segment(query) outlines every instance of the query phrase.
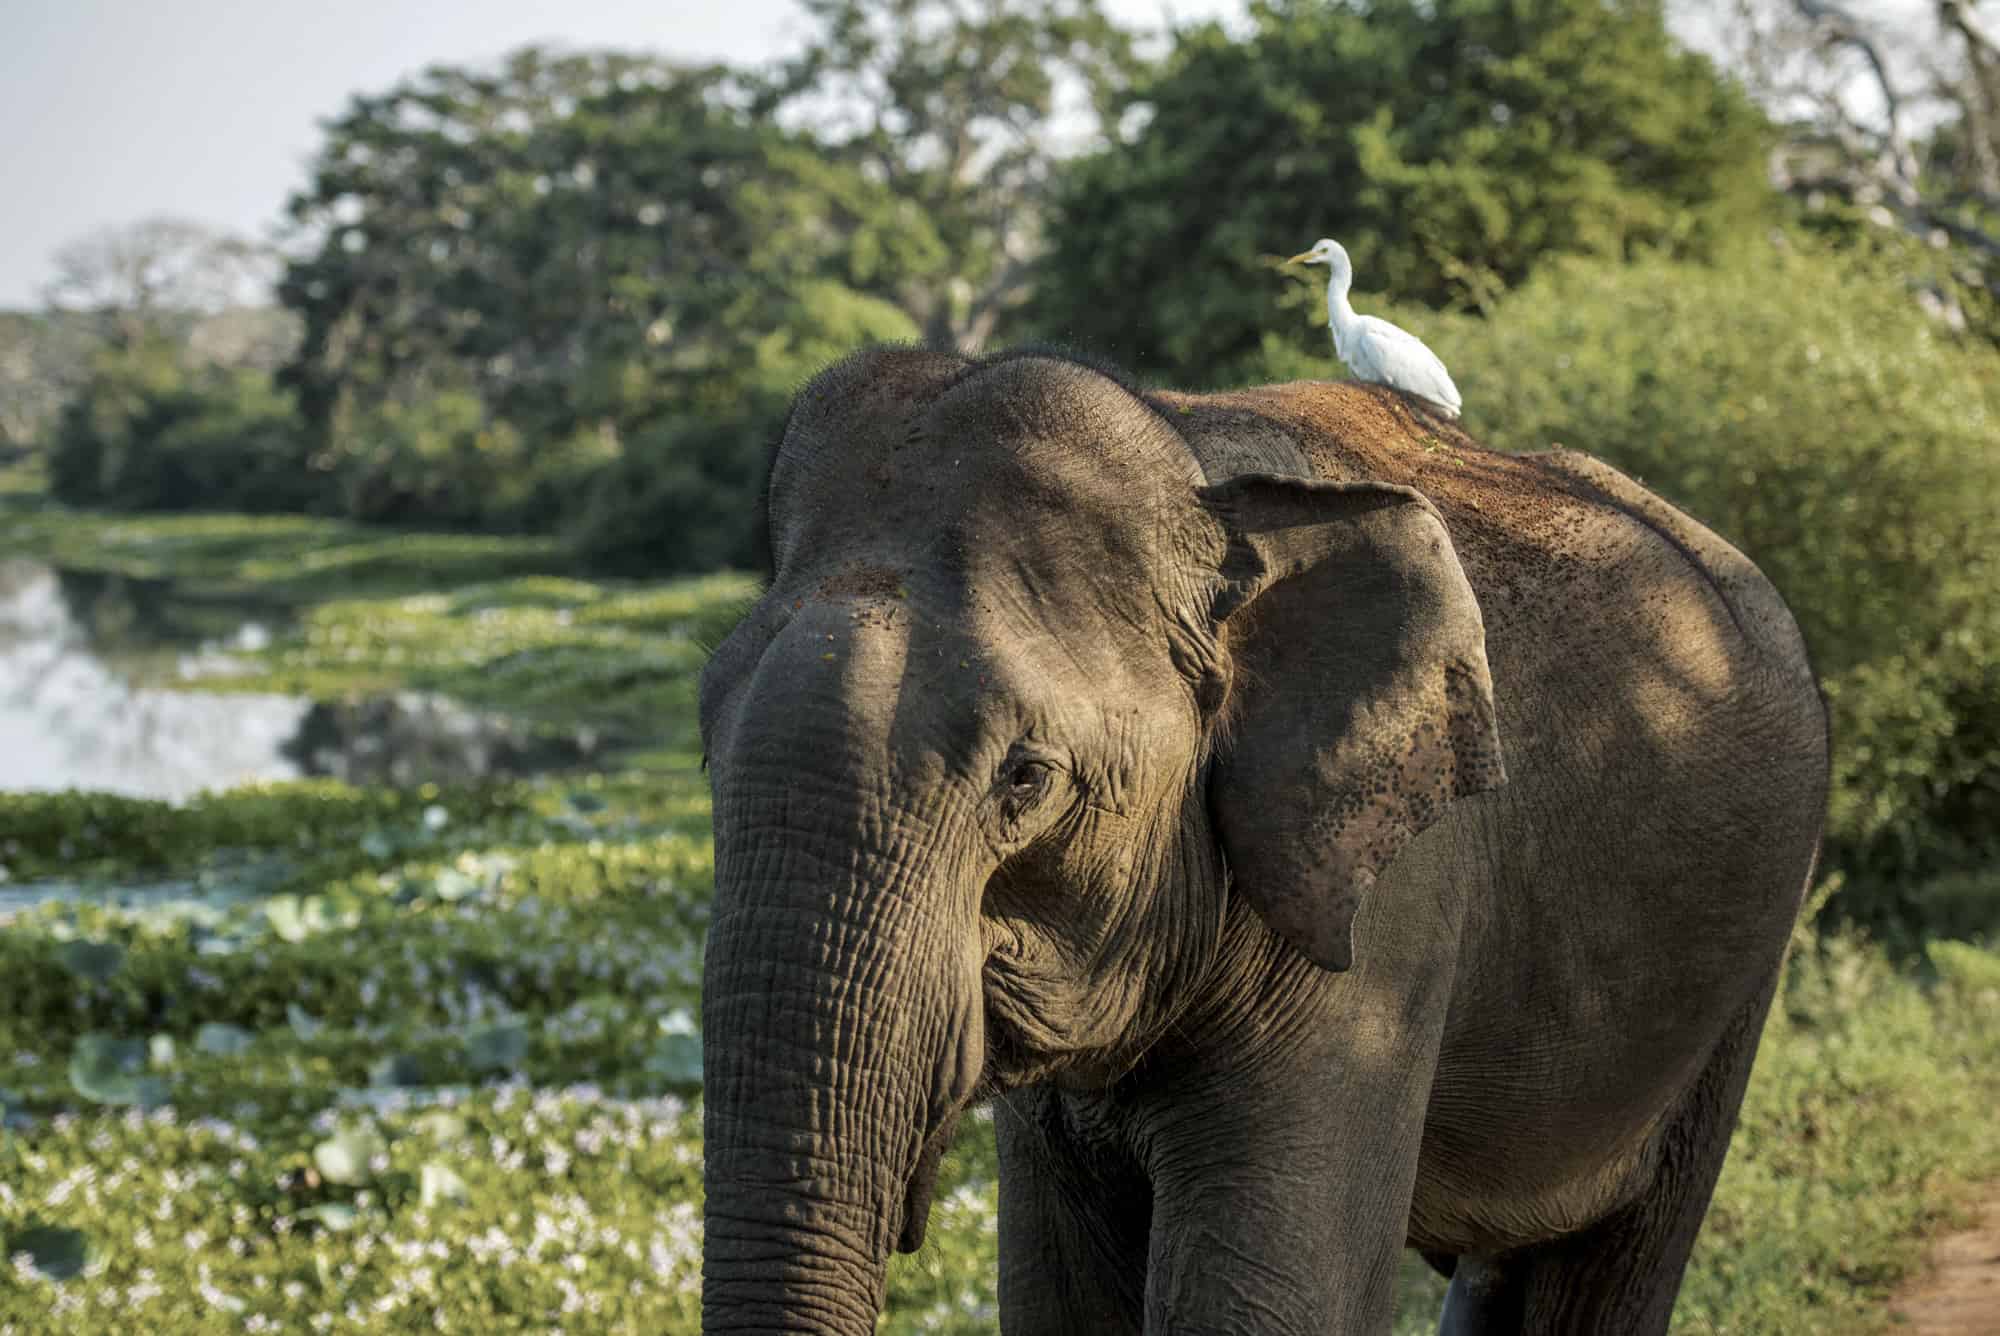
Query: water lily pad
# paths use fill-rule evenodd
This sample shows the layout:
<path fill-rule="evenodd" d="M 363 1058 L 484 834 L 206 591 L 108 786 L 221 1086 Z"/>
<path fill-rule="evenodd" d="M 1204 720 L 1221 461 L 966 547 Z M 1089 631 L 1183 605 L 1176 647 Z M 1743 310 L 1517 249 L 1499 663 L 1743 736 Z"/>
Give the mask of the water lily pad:
<path fill-rule="evenodd" d="M 342 1087 L 335 1092 L 335 1103 L 344 1108 L 370 1110 L 378 1116 L 405 1112 L 414 1106 L 421 1106 L 436 1101 L 456 1101 L 468 1098 L 474 1093 L 474 1087 L 467 1085 L 440 1085 L 415 1087 Z"/>
<path fill-rule="evenodd" d="M 486 1027 L 472 1033 L 467 1042 L 467 1059 L 474 1069 L 482 1072 L 514 1070 L 528 1053 L 529 1037 L 524 1026 L 515 1022 Z"/>
<path fill-rule="evenodd" d="M 6 1238 L 5 1254 L 26 1253 L 36 1270 L 55 1281 L 67 1280 L 81 1273 L 89 1261 L 89 1241 L 81 1231 L 32 1223 L 25 1228 L 9 1233 Z"/>
<path fill-rule="evenodd" d="M 331 1232 L 347 1232 L 356 1225 L 357 1213 L 354 1207 L 346 1203 L 328 1202 L 309 1207 L 297 1213 L 300 1219 L 313 1221 Z"/>
<path fill-rule="evenodd" d="M 302 1041 L 310 1041 L 318 1035 L 323 1027 L 323 1023 L 309 1014 L 296 1003 L 287 1003 L 286 1010 L 287 1020 L 295 1036 Z"/>
<path fill-rule="evenodd" d="M 104 1033 L 91 1033 L 80 1036 L 72 1052 L 68 1073 L 72 1087 L 86 1099 L 103 1104 L 152 1106 L 165 1102 L 166 1086 L 159 1079 L 143 1075 L 149 1056 L 149 1044 L 144 1040 L 124 1039 Z"/>
<path fill-rule="evenodd" d="M 439 1142 L 457 1141 L 466 1135 L 468 1124 L 461 1115 L 444 1109 L 433 1109 L 418 1117 L 411 1123 L 415 1130 Z"/>
<path fill-rule="evenodd" d="M 200 1026 L 195 1036 L 195 1046 L 201 1052 L 215 1056 L 228 1057 L 239 1056 L 250 1048 L 254 1041 L 254 1036 L 245 1028 L 225 1023 L 209 1022 Z"/>
<path fill-rule="evenodd" d="M 420 1169 L 420 1198 L 422 1207 L 428 1209 L 445 1202 L 460 1203 L 469 1199 L 469 1192 L 463 1180 L 451 1169 L 437 1162 L 426 1162 Z"/>
<path fill-rule="evenodd" d="M 369 1076 L 371 1085 L 378 1087 L 408 1088 L 425 1085 L 426 1075 L 422 1061 L 411 1055 L 398 1054 L 383 1058 L 370 1067 Z"/>
<path fill-rule="evenodd" d="M 98 983 L 106 982 L 115 975 L 121 966 L 125 955 L 125 949 L 118 943 L 78 939 L 63 943 L 57 954 L 61 963 L 74 974 L 81 978 Z"/>
<path fill-rule="evenodd" d="M 680 1034 L 666 1034 L 660 1039 L 647 1059 L 646 1070 L 673 1086 L 685 1088 L 700 1088 L 702 1081 L 702 1048 L 699 1036 Z"/>
<path fill-rule="evenodd" d="M 263 904 L 263 912 L 273 932 L 285 941 L 296 943 L 305 940 L 310 934 L 300 898 L 294 895 L 273 896 Z"/>
<path fill-rule="evenodd" d="M 366 1182 L 372 1177 L 371 1162 L 374 1156 L 386 1151 L 386 1144 L 379 1132 L 371 1127 L 351 1126 L 315 1146 L 312 1153 L 314 1164 L 321 1176 L 330 1183 L 350 1185 Z"/>

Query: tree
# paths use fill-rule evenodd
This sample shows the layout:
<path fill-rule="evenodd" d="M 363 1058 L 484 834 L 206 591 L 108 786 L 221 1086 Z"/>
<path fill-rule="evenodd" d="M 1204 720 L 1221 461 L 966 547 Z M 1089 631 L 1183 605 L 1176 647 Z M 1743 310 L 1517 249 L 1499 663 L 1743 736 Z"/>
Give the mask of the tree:
<path fill-rule="evenodd" d="M 68 396 L 86 379 L 97 340 L 86 319 L 59 313 L 0 312 L 0 461 L 17 452 L 25 452 L 44 444 Z"/>
<path fill-rule="evenodd" d="M 703 384 L 729 380 L 753 343 L 797 315 L 796 288 L 813 278 L 892 288 L 913 265 L 935 263 L 936 238 L 858 175 L 818 160 L 808 144 L 733 107 L 728 73 L 621 55 L 552 56 L 528 49 L 495 73 L 439 68 L 382 96 L 359 98 L 331 127 L 308 190 L 292 200 L 292 218 L 319 246 L 290 265 L 280 291 L 305 320 L 304 346 L 290 373 L 314 419 L 331 424 L 343 402 L 468 388 L 523 431 L 560 436 L 586 421 L 631 425 L 658 413 L 689 411 L 708 394 Z"/>
<path fill-rule="evenodd" d="M 1152 372 L 1202 384 L 1227 380 L 1246 363 L 1280 312 L 1271 259 L 1331 234 L 1354 252 L 1361 287 L 1427 303 L 1480 305 L 1553 253 L 1624 255 L 1652 246 L 1693 250 L 1762 208 L 1762 117 L 1704 58 L 1675 47 L 1654 0 L 1366 0 L 1252 5 L 1250 32 L 1240 40 L 1213 23 L 1181 31 L 1161 69 L 1134 88 L 1121 119 L 1132 132 L 1065 170 L 1049 226 L 1054 245 L 1041 269 L 1031 317 L 1043 332 L 1096 345 Z"/>
<path fill-rule="evenodd" d="M 802 54 L 766 83 L 763 103 L 811 120 L 831 154 L 857 167 L 922 216 L 943 241 L 932 267 L 910 274 L 894 295 L 932 345 L 976 352 L 1026 299 L 1042 241 L 1041 212 L 1048 185 L 1064 153 L 1099 133 L 1116 96 L 1135 69 L 1132 35 L 1107 17 L 1099 0 L 802 0 L 820 30 Z"/>
<path fill-rule="evenodd" d="M 1966 325 L 1963 298 L 1974 296 L 1989 308 L 2000 295 L 2000 29 L 1965 0 L 1931 0 L 1926 8 L 1889 15 L 1820 0 L 1718 0 L 1705 11 L 1719 56 L 1778 122 L 1779 138 L 1770 163 L 1775 184 L 1823 220 L 1836 211 L 1943 253 L 1936 277 L 1918 287 L 1925 306 L 1956 328 Z"/>
<path fill-rule="evenodd" d="M 157 215 L 131 223 L 101 228 L 60 247 L 52 258 L 57 275 L 44 289 L 44 301 L 56 310 L 86 313 L 98 320 L 105 338 L 127 346 L 162 330 L 163 322 L 204 313 L 214 314 L 255 299 L 269 286 L 274 261 L 270 249 L 195 221 Z"/>
<path fill-rule="evenodd" d="M 465 497 L 497 471 L 543 480 L 546 489 L 495 489 L 482 522 L 544 524 L 555 511 L 601 510 L 603 478 L 625 480 L 615 503 L 642 494 L 633 470 L 680 477 L 693 507 L 728 503 L 746 535 L 753 506 L 738 504 L 738 475 L 754 468 L 789 390 L 814 369 L 773 351 L 797 344 L 834 357 L 813 329 L 823 288 L 862 302 L 940 264 L 942 245 L 923 219 L 884 187 L 750 110 L 740 82 L 726 71 L 619 54 L 551 55 L 530 48 L 493 71 L 436 68 L 382 95 L 357 98 L 336 122 L 291 215 L 308 244 L 288 267 L 280 292 L 305 325 L 300 352 L 284 375 L 324 443 L 321 466 L 361 481 L 368 512 L 407 518 L 430 513 L 432 497 L 454 496 L 450 518 L 467 522 Z M 907 320 L 869 323 L 874 334 L 915 335 Z M 774 359 L 788 379 L 774 396 L 766 379 Z M 440 471 L 470 469 L 463 486 L 445 486 Z"/>
<path fill-rule="evenodd" d="M 217 509 L 279 511 L 307 509 L 320 483 L 306 468 L 306 447 L 294 405 L 274 388 L 268 375 L 252 369 L 189 365 L 182 348 L 167 338 L 153 337 L 131 345 L 107 344 L 94 351 L 88 376 L 64 406 L 46 447 L 51 492 L 66 503 L 136 510 Z"/>

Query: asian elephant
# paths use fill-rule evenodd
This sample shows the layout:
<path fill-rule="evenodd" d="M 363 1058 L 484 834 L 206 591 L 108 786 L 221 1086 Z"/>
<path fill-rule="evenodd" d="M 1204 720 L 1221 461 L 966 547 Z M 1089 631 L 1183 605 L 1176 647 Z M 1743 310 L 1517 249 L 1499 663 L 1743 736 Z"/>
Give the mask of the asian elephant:
<path fill-rule="evenodd" d="M 1388 388 L 1304 382 L 1207 395 L 1140 391 L 1114 370 L 1035 348 L 984 358 L 876 347 L 826 370 L 797 397 L 773 456 L 766 501 L 774 574 L 703 672 L 699 710 L 715 810 L 717 890 L 705 968 L 705 1332 L 873 1332 L 890 1252 L 921 1244 L 938 1160 L 962 1111 L 991 1100 L 1000 1148 L 1000 1327 L 1015 1336 L 1382 1332 L 1406 1243 L 1452 1274 L 1445 1332 L 1663 1332 L 1723 1158 L 1821 835 L 1829 763 L 1825 714 L 1797 627 L 1773 587 L 1730 545 L 1603 463 L 1579 453 L 1497 454 Z"/>

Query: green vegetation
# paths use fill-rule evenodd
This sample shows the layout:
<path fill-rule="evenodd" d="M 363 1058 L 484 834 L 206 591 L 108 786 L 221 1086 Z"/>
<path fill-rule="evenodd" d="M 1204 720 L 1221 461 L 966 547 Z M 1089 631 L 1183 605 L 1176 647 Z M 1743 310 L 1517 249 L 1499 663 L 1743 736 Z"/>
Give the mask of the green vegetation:
<path fill-rule="evenodd" d="M 293 404 L 262 372 L 185 365 L 176 347 L 162 339 L 149 339 L 130 347 L 101 349 L 56 424 L 48 457 L 50 490 L 61 499 L 131 510 L 187 510 L 201 507 L 283 512 L 309 510 L 324 486 L 308 469 L 309 448 Z"/>
<path fill-rule="evenodd" d="M 555 725 L 595 719 L 647 727 L 646 746 L 599 772 L 474 787 L 364 790 L 324 780 L 232 790 L 182 806 L 81 794 L 0 796 L 0 859 L 13 883 L 60 876 L 69 895 L 16 915 L 0 934 L 0 1236 L 15 1259 L 0 1293 L 0 1330 L 39 1331 L 51 1316 L 208 1331 L 225 1312 L 232 1329 L 407 1331 L 445 1322 L 482 1330 L 692 1330 L 697 1319 L 700 1229 L 699 976 L 712 873 L 707 789 L 690 748 L 689 690 L 702 642 L 728 627 L 750 586 L 734 576 L 625 587 L 561 575 L 560 556 L 530 540 L 404 539 L 405 563 L 376 560 L 370 531 L 325 521 L 199 516 L 128 520 L 17 508 L 8 539 L 97 564 L 109 578 L 184 576 L 176 587 L 287 605 L 287 629 L 247 658 L 250 682 L 335 692 L 400 682 L 446 685 Z M 2000 954 L 1939 942 L 1915 974 L 1848 933 L 1822 938 L 1804 929 L 1679 1316 L 1685 1330 L 1864 1331 L 1881 1325 L 1879 1300 L 1913 1262 L 1921 1233 L 1949 1218 L 1962 1184 L 2000 1169 L 2000 1128 L 1980 1114 L 2000 1098 Z M 971 1120 L 947 1166 L 926 1248 L 893 1264 L 889 1332 L 992 1330 L 997 1205 L 991 1123 Z M 1442 1286 L 1412 1259 L 1397 1331 L 1428 1330 Z M 622 689 L 616 664 L 648 666 Z"/>
<path fill-rule="evenodd" d="M 19 883 L 47 879 L 48 900 L 0 926 L 0 1336 L 67 1325 L 260 1330 L 546 1329 L 690 1330 L 699 1250 L 698 981 L 711 852 L 691 702 L 701 659 L 754 591 L 761 472 L 794 388 L 851 347 L 894 338 L 968 349 L 1037 336 L 1093 345 L 1176 387 L 1333 375 L 1318 288 L 1270 262 L 1329 233 L 1355 253 L 1359 304 L 1422 334 L 1453 368 L 1474 434 L 1503 449 L 1583 448 L 1618 463 L 1731 538 L 1779 583 L 1811 642 L 1836 725 L 1827 909 L 1801 935 L 1679 1315 L 1685 1330 L 1845 1331 L 1881 1326 L 1879 1299 L 1971 1179 L 2000 1171 L 2000 769 L 2000 307 L 1993 294 L 2000 105 L 1955 5 L 1937 6 L 1938 116 L 1923 143 L 1847 101 L 1816 108 L 1761 80 L 1797 72 L 1751 60 L 1720 71 L 1672 42 L 1653 0 L 1255 0 L 1242 27 L 1126 32 L 1093 0 L 806 0 L 802 48 L 766 69 L 694 68 L 643 54 L 519 51 L 491 68 L 436 67 L 350 101 L 313 156 L 274 310 L 238 304 L 262 250 L 179 219 L 148 219 L 65 247 L 50 312 L 0 316 L 0 554 L 48 561 L 124 670 L 162 672 L 171 647 L 224 638 L 247 606 L 276 634 L 203 688 L 340 696 L 414 687 L 606 742 L 590 773 L 478 786 L 371 789 L 321 781 L 236 790 L 175 807 L 97 795 L 0 795 L 0 917 Z M 972 1121 L 948 1166 L 927 1248 L 895 1264 L 889 1331 L 986 1332 L 993 1326 L 992 1129 Z M 1762 0 L 1731 12 L 1739 46 L 1791 50 L 1810 76 L 1860 68 L 1861 26 L 1794 31 Z M 1442 1287 L 1412 1260 L 1397 1331 L 1427 1330 Z"/>
<path fill-rule="evenodd" d="M 1816 939 L 1808 929 L 1798 936 L 1788 984 L 1768 1025 L 1733 1147 L 1677 1308 L 1676 1330 L 1770 1332 L 1874 1331 L 1888 1326 L 1882 1300 L 1920 1262 L 1924 1235 L 1955 1220 L 1967 1183 L 2000 1170 L 2000 1125 L 1989 1115 L 2000 1095 L 2000 954 L 1958 943 L 1933 944 L 1925 981 L 1894 969 L 1880 951 L 1847 934 Z"/>
<path fill-rule="evenodd" d="M 1362 6 L 1278 3 L 1253 6 L 1247 37 L 1212 24 L 1180 32 L 1168 58 L 1129 95 L 1144 118 L 1136 133 L 1072 164 L 1059 183 L 1034 315 L 1039 328 L 1097 347 L 1170 383 L 1201 387 L 1241 383 L 1265 330 L 1305 324 L 1280 308 L 1272 262 L 1326 236 L 1345 238 L 1363 282 L 1422 302 L 1483 304 L 1554 255 L 1625 256 L 1650 245 L 1699 254 L 1718 236 L 1775 211 L 1763 180 L 1763 118 L 1706 60 L 1675 49 L 1654 0 L 1609 3 L 1377 0 Z"/>

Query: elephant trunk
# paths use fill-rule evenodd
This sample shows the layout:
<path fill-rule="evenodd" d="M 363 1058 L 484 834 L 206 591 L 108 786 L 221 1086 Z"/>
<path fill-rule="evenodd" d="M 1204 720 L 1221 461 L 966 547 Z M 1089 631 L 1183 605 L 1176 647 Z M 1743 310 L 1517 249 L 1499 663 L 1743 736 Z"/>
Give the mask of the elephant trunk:
<path fill-rule="evenodd" d="M 862 1336 L 875 1330 L 891 1248 L 920 1243 L 931 1180 L 955 1113 L 969 1099 L 982 1060 L 976 968 L 917 894 L 929 876 L 908 865 L 912 855 L 809 854 L 785 845 L 799 837 L 781 833 L 754 851 L 719 831 L 718 915 L 711 929 L 704 993 L 706 1207 L 703 1277 L 703 1331 Z"/>

